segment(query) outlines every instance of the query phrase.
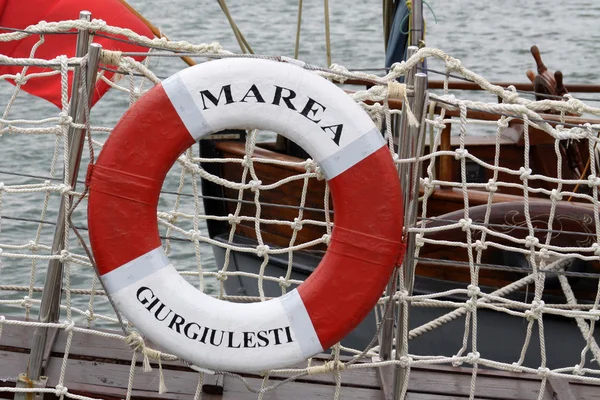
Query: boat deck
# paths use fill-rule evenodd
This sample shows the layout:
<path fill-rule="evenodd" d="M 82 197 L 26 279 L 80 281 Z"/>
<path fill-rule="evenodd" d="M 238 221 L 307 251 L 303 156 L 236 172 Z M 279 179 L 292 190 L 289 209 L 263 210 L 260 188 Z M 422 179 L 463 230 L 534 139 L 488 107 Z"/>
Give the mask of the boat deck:
<path fill-rule="evenodd" d="M 65 378 L 65 384 L 71 393 L 106 399 L 122 399 L 126 395 L 131 365 L 132 351 L 122 340 L 74 332 L 69 354 Z M 465 399 L 469 397 L 472 369 L 460 367 L 431 366 L 427 367 L 412 367 L 407 400 Z M 132 388 L 132 398 L 161 399 L 191 399 L 197 391 L 199 374 L 177 362 L 163 362 L 163 372 L 168 393 L 158 394 L 159 381 L 158 366 L 152 361 L 153 371 L 145 374 L 142 370 L 142 360 L 139 356 Z M 475 399 L 509 399 L 514 400 L 539 398 L 540 380 L 538 376 L 479 370 L 476 384 Z M 0 339 L 0 387 L 14 387 L 17 373 L 26 371 L 32 329 L 15 325 L 4 325 Z M 287 383 L 265 394 L 262 399 L 332 399 L 335 391 L 335 379 L 332 373 L 308 376 L 291 383 Z M 371 369 L 343 370 L 340 399 L 379 400 L 385 398 L 375 369 Z M 226 399 L 237 400 L 256 399 L 258 395 L 249 391 L 241 380 L 234 377 L 206 375 L 202 387 L 202 399 Z M 575 399 L 600 399 L 600 386 L 552 378 L 548 380 L 542 399 L 570 400 Z M 67 332 L 60 330 L 45 373 L 48 377 L 47 387 L 53 388 L 57 385 L 67 340 Z M 254 389 L 260 388 L 263 378 L 258 375 L 243 375 Z M 271 385 L 288 377 L 272 375 L 267 383 Z M 0 391 L 0 398 L 13 398 L 14 393 Z M 322 355 L 314 359 L 323 363 L 329 355 Z M 55 398 L 55 394 L 46 394 L 45 398 Z"/>

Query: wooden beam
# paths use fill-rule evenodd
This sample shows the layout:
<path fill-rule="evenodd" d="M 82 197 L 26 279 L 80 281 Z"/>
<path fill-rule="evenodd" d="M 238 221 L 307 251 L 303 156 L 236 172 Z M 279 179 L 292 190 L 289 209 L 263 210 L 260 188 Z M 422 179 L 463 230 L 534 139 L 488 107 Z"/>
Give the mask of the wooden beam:
<path fill-rule="evenodd" d="M 571 391 L 569 382 L 565 379 L 549 376 L 547 380 L 548 385 L 548 389 L 552 391 L 551 394 L 554 400 L 577 400 L 573 392 Z"/>
<path fill-rule="evenodd" d="M 482 91 L 483 89 L 477 83 L 473 82 L 458 80 L 451 80 L 448 82 L 450 91 L 451 90 Z M 570 93 L 600 93 L 600 85 L 594 84 L 570 84 L 565 86 Z M 533 84 L 530 82 L 490 82 L 491 84 L 507 88 L 510 86 L 514 86 L 517 90 L 526 91 L 533 91 Z M 342 82 L 338 82 L 350 85 L 366 86 L 367 87 L 373 86 L 373 83 L 369 81 L 357 79 L 347 79 Z M 444 85 L 444 80 L 428 80 L 428 89 L 443 89 Z"/>

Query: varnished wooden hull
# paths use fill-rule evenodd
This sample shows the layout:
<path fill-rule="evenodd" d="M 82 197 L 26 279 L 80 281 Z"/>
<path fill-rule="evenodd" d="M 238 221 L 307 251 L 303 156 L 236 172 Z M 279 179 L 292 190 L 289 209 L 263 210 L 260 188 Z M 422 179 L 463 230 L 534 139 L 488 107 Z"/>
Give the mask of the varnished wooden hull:
<path fill-rule="evenodd" d="M 289 182 L 275 189 L 261 192 L 261 218 L 292 221 L 298 214 L 297 208 L 285 208 L 272 206 L 268 204 L 276 204 L 298 207 L 303 189 L 304 179 Z M 437 216 L 465 208 L 463 194 L 459 189 L 442 188 L 432 193 L 427 205 L 427 217 Z M 557 158 L 552 144 L 541 142 L 530 149 L 531 173 L 557 177 Z M 325 182 L 310 178 L 306 190 L 307 194 L 303 220 L 324 221 L 324 213 L 313 209 L 323 209 L 325 186 Z M 205 200 L 205 205 L 217 215 L 226 215 L 235 211 L 238 194 L 235 190 L 222 188 L 208 182 L 203 182 L 203 193 L 226 197 L 232 201 Z M 302 166 L 287 166 L 259 163 L 254 163 L 254 168 L 258 177 L 264 185 L 274 183 L 291 176 L 306 172 Z M 210 141 L 202 141 L 202 157 L 235 158 L 244 158 L 244 144 L 238 141 Z M 502 141 L 500 153 L 501 160 L 500 166 L 517 170 L 523 165 L 524 155 L 523 142 L 515 139 L 514 141 Z M 289 227 L 273 224 L 263 224 L 261 228 L 261 233 L 266 242 L 283 247 L 288 246 L 292 231 Z M 496 146 L 487 139 L 474 137 L 468 147 L 469 152 L 484 162 L 493 165 Z M 204 162 L 203 167 L 213 174 L 239 183 L 243 168 L 240 163 L 211 164 Z M 254 157 L 300 163 L 305 160 L 273 151 L 274 145 L 267 142 L 256 147 Z M 480 167 L 477 163 L 467 162 L 467 182 L 486 183 L 493 177 L 491 170 Z M 298 234 L 297 243 L 307 242 L 320 238 L 326 232 L 324 227 L 306 223 Z M 499 186 L 498 191 L 494 196 L 494 202 L 504 202 L 522 199 L 523 193 L 522 189 Z M 469 207 L 487 204 L 489 195 L 485 190 L 469 190 Z M 254 193 L 245 190 L 243 198 L 247 203 L 242 205 L 240 215 L 255 216 Z M 255 239 L 254 223 L 250 221 L 244 221 L 238 227 L 238 234 Z M 460 182 L 461 161 L 453 159 L 450 164 L 451 180 Z M 528 182 L 530 187 L 551 190 L 556 188 L 553 183 L 537 180 Z M 501 172 L 498 177 L 498 181 L 513 183 L 523 183 L 518 176 L 506 174 Z M 226 224 L 208 222 L 213 233 L 228 231 Z M 568 166 L 565 157 L 563 157 L 562 177 L 571 177 L 573 173 Z M 573 186 L 563 185 L 563 190 L 573 190 Z M 452 142 L 452 148 L 456 149 L 460 144 Z M 579 150 L 584 151 L 585 146 L 581 145 Z M 326 250 L 321 245 L 317 250 Z"/>
<path fill-rule="evenodd" d="M 422 294 L 467 287 L 471 279 L 466 251 L 461 252 L 447 246 L 425 245 L 420 252 L 416 272 L 415 293 Z M 481 344 L 490 358 L 509 362 L 517 360 L 524 340 L 523 332 L 526 326 L 521 318 L 511 317 L 500 313 L 483 310 L 478 315 L 480 329 L 483 325 L 488 344 Z M 482 262 L 500 267 L 479 270 L 479 283 L 487 293 L 523 277 L 530 268 L 525 257 L 518 257 L 509 252 L 504 254 L 491 246 L 484 253 Z M 261 192 L 261 219 L 293 221 L 298 215 L 299 200 L 305 183 L 303 179 L 287 183 L 274 190 Z M 454 354 L 461 346 L 464 329 L 464 318 L 460 318 L 436 333 L 431 333 L 410 342 L 416 354 Z M 567 359 L 578 362 L 578 357 L 572 358 L 584 346 L 580 333 L 572 320 L 550 317 L 544 325 L 563 339 L 556 338 L 557 347 L 549 358 L 550 362 L 559 367 Z M 428 217 L 444 215 L 444 221 L 430 222 L 439 226 L 450 224 L 462 218 L 464 205 L 463 193 L 459 190 L 435 190 L 428 200 Z M 522 224 L 522 196 L 516 189 L 503 194 L 502 189 L 494 195 L 495 209 L 489 224 Z M 216 197 L 204 200 L 207 214 L 228 215 L 236 211 L 238 192 L 203 181 L 203 194 Z M 558 209 L 560 225 L 553 225 L 552 229 L 596 231 L 589 219 L 590 211 L 580 212 L 583 205 L 576 207 L 561 204 Z M 324 182 L 311 179 L 307 184 L 303 220 L 324 221 Z M 303 280 L 315 269 L 326 249 L 324 244 L 296 254 L 292 266 L 292 278 Z M 254 163 L 256 174 L 263 184 L 270 184 L 305 171 L 302 167 Z M 244 154 L 243 143 L 206 141 L 201 143 L 202 157 L 242 158 Z M 272 224 L 260 224 L 263 241 L 273 247 L 288 247 L 293 230 L 287 226 Z M 348 336 L 343 344 L 364 349 L 377 331 L 371 314 L 368 320 Z M 257 273 L 263 260 L 251 254 L 233 252 L 228 271 Z M 224 282 L 228 293 L 258 296 L 258 284 L 255 278 L 231 277 Z M 206 163 L 202 166 L 211 173 L 238 183 L 242 174 L 242 164 L 218 164 Z M 489 195 L 486 191 L 468 190 L 470 217 L 475 221 L 482 220 L 482 206 L 488 202 Z M 411 313 L 411 326 L 415 327 L 448 311 L 444 309 L 414 307 Z M 254 221 L 243 222 L 237 226 L 234 241 L 256 247 Z M 579 300 L 593 300 L 597 287 L 597 280 L 585 279 L 578 283 L 570 278 Z M 310 242 L 326 233 L 325 227 L 306 223 L 299 232 L 295 244 Z M 565 302 L 554 275 L 546 278 L 545 302 Z M 512 168 L 523 163 L 523 147 L 515 144 L 503 148 L 505 156 L 502 162 L 508 162 Z M 287 271 L 287 257 L 272 256 L 265 272 L 272 276 L 284 276 Z M 208 221 L 210 236 L 226 242 L 231 227 L 227 222 Z M 300 162 L 304 160 L 273 152 L 268 144 L 265 148 L 257 147 L 254 157 Z M 542 201 L 539 206 L 532 205 L 536 229 L 542 227 L 550 203 Z M 240 215 L 255 216 L 254 193 L 245 191 Z M 494 145 L 479 145 L 476 157 L 493 164 Z M 460 237 L 454 229 L 425 237 L 437 239 L 449 238 L 464 242 L 464 231 Z M 511 296 L 515 301 L 531 301 L 532 287 L 525 287 Z M 266 297 L 282 295 L 278 283 L 266 282 L 264 288 Z M 539 351 L 531 350 L 525 359 L 528 365 L 539 366 Z M 222 247 L 213 246 L 218 266 L 223 265 L 224 251 Z M 574 236 L 561 235 L 550 243 L 565 246 Z M 576 271 L 594 272 L 598 270 L 598 263 L 587 263 L 583 269 L 576 265 Z M 540 173 L 552 175 L 548 168 L 532 162 L 532 169 Z M 565 225 L 565 216 L 579 213 L 584 217 L 573 218 Z M 532 148 L 531 159 L 541 159 L 543 154 L 536 155 Z M 506 176 L 507 181 L 518 181 L 518 177 Z M 520 233 L 512 232 L 514 236 L 523 239 Z M 510 270 L 499 268 L 508 264 Z M 515 337 L 508 342 L 505 337 Z M 224 196 L 228 201 L 218 200 Z M 504 329 L 495 329 L 500 324 Z M 460 164 L 452 164 L 459 169 Z"/>

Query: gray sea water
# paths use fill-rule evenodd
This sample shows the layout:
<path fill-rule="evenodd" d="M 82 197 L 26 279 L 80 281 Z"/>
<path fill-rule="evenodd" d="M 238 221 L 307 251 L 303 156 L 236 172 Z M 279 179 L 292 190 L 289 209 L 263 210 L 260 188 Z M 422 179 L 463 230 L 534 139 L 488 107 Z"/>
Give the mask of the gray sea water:
<path fill-rule="evenodd" d="M 452 1 L 428 0 L 431 10 L 425 6 L 428 46 L 437 47 L 460 59 L 464 65 L 491 80 L 526 82 L 526 69 L 536 69 L 529 51 L 531 45 L 538 44 L 547 67 L 562 70 L 566 83 L 598 83 L 600 79 L 598 66 L 600 46 L 600 0 L 578 0 L 567 2 L 555 0 L 516 0 L 494 1 L 456 0 Z M 381 0 L 330 0 L 332 61 L 350 68 L 382 68 L 384 58 Z M 172 39 L 183 40 L 195 43 L 217 41 L 230 51 L 239 51 L 227 20 L 216 1 L 184 0 L 130 0 L 131 4 Z M 297 0 L 228 0 L 230 12 L 256 53 L 293 56 L 296 27 Z M 55 137 L 48 135 L 18 135 L 6 134 L 0 138 L 0 181 L 8 185 L 39 183 L 48 177 Z M 4 193 L 0 210 L 0 244 L 24 245 L 35 238 L 37 224 L 8 218 L 39 219 L 43 193 L 17 194 Z M 304 0 L 300 53 L 301 60 L 320 65 L 326 65 L 323 5 L 322 0 Z M 92 118 L 93 125 L 111 126 L 119 119 L 127 104 L 127 96 L 110 91 L 94 108 Z M 22 93 L 13 106 L 9 118 L 41 118 L 57 115 L 54 106 Z M 3 266 L 0 270 L 0 285 L 27 285 L 32 262 L 23 259 L 3 258 Z M 174 243 L 173 259 L 178 268 L 194 268 L 193 245 Z M 181 60 L 173 58 L 151 61 L 151 68 L 161 77 L 166 77 L 185 67 Z M 72 282 L 75 287 L 90 288 L 92 272 L 88 267 L 72 265 Z M 0 88 L 0 104 L 5 107 L 14 87 L 2 81 Z M 39 261 L 34 279 L 36 287 L 43 285 L 47 261 Z M 55 221 L 59 195 L 52 195 L 46 221 Z M 211 249 L 205 245 L 202 254 L 205 269 L 215 268 Z M 165 189 L 177 189 L 178 177 L 176 169 L 165 184 Z M 45 226 L 40 241 L 47 244 L 51 242 L 52 226 Z M 83 207 L 74 215 L 78 225 L 87 226 Z M 173 207 L 174 197 L 163 196 L 160 206 L 166 209 Z M 74 306 L 86 308 L 87 299 L 74 297 Z M 23 298 L 22 292 L 7 295 L 5 291 L 0 297 Z M 0 314 L 12 312 L 16 309 L 0 305 Z M 208 291 L 216 290 L 216 282 L 207 279 Z M 95 307 L 101 311 L 108 306 L 101 298 Z M 439 64 L 431 62 L 428 67 L 442 69 Z M 54 175 L 59 181 L 62 173 L 60 168 Z M 14 176 L 15 172 L 36 177 Z M 82 252 L 74 241 L 74 251 Z"/>

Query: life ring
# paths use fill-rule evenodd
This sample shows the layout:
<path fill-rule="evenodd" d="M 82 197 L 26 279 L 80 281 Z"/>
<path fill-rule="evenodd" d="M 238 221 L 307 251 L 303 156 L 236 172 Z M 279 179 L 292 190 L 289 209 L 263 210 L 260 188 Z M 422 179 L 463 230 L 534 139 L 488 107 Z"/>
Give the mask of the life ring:
<path fill-rule="evenodd" d="M 142 333 L 169 352 L 208 369 L 248 372 L 288 366 L 312 356 L 330 347 L 361 322 L 377 302 L 394 268 L 405 252 L 401 239 L 403 220 L 402 196 L 396 169 L 382 136 L 366 113 L 348 96 L 332 83 L 298 66 L 267 60 L 235 58 L 210 61 L 179 72 L 150 90 L 125 113 L 106 142 L 89 176 L 88 224 L 93 254 L 105 286 L 116 306 Z M 263 302 L 244 304 L 222 301 L 200 292 L 182 278 L 170 263 L 162 249 L 156 218 L 158 198 L 165 176 L 180 154 L 205 135 L 227 129 L 258 128 L 277 132 L 298 143 L 319 163 L 330 186 L 335 210 L 335 224 L 326 255 L 314 273 L 298 288 L 278 298 Z"/>

